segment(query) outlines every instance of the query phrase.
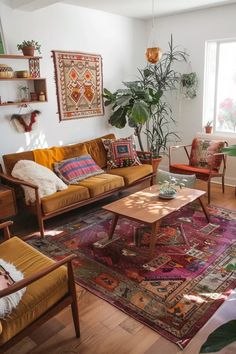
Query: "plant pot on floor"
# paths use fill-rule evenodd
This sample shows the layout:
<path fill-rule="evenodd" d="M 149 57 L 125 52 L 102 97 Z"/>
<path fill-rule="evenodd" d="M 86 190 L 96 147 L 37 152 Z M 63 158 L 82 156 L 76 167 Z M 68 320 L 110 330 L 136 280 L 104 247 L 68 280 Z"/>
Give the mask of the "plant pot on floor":
<path fill-rule="evenodd" d="M 162 159 L 162 157 L 153 158 L 149 156 L 149 157 L 144 158 L 139 156 L 140 162 L 143 164 L 148 164 L 152 165 L 153 171 L 154 172 L 156 172 L 160 163 Z"/>
<path fill-rule="evenodd" d="M 24 56 L 34 56 L 34 54 L 35 48 L 33 47 L 23 47 L 22 50 Z"/>

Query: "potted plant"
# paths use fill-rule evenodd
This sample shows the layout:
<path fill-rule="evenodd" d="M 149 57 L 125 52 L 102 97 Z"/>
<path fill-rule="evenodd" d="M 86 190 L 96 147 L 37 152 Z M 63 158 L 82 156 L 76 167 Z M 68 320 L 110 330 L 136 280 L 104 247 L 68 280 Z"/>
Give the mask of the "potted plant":
<path fill-rule="evenodd" d="M 165 199 L 171 199 L 175 198 L 178 190 L 185 186 L 185 184 L 183 182 L 186 181 L 187 180 L 181 180 L 184 181 L 182 182 L 181 183 L 177 178 L 169 176 L 171 177 L 168 178 L 170 179 L 160 183 L 159 197 Z"/>
<path fill-rule="evenodd" d="M 205 126 L 205 131 L 207 134 L 211 134 L 212 132 L 213 125 L 212 127 L 212 125 L 213 121 L 208 121 Z"/>
<path fill-rule="evenodd" d="M 41 54 L 40 48 L 41 50 L 41 45 L 37 42 L 33 40 L 24 40 L 21 44 L 17 44 L 17 46 L 18 50 L 22 50 L 24 56 L 34 56 L 34 52 L 35 50 L 38 51 L 39 54 Z"/>
<path fill-rule="evenodd" d="M 198 83 L 197 76 L 196 72 L 189 72 L 191 73 L 182 74 L 180 79 L 181 89 L 182 92 L 186 98 L 191 99 L 195 98 L 197 94 L 197 85 Z"/>
<path fill-rule="evenodd" d="M 110 124 L 119 128 L 123 128 L 127 124 L 134 129 L 136 135 L 140 146 L 142 163 L 151 163 L 156 171 L 155 160 L 161 161 L 160 155 L 167 152 L 168 144 L 171 138 L 177 137 L 177 134 L 171 130 L 171 125 L 174 121 L 171 108 L 164 95 L 165 91 L 176 89 L 179 84 L 180 74 L 173 69 L 173 64 L 177 61 L 181 61 L 186 60 L 186 53 L 173 46 L 173 40 L 171 35 L 171 40 L 169 43 L 169 50 L 162 55 L 162 59 L 155 65 L 147 65 L 147 67 L 139 71 L 139 77 L 137 81 L 125 83 L 126 88 L 117 90 L 114 94 L 104 88 L 105 106 L 112 105 L 112 113 L 109 120 Z M 149 125 L 145 131 L 149 146 L 148 153 L 144 152 L 142 140 L 142 131 L 145 124 Z"/>

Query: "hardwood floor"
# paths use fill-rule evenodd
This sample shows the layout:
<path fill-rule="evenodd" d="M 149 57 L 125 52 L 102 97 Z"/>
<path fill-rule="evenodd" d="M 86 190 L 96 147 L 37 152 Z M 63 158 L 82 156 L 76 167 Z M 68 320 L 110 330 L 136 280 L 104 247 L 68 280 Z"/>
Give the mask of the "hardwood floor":
<path fill-rule="evenodd" d="M 72 354 L 76 353 L 83 354 L 163 354 L 175 354 L 180 353 L 197 354 L 202 344 L 210 333 L 222 323 L 231 319 L 236 319 L 236 293 L 232 294 L 230 298 L 224 303 L 216 313 L 208 322 L 197 334 L 185 350 L 181 350 L 174 344 L 162 337 L 157 333 L 128 316 L 124 313 L 106 302 L 78 286 L 77 290 L 80 313 L 81 336 L 80 340 L 75 337 L 70 308 L 68 308 L 39 328 L 26 338 L 6 352 L 6 354 Z M 220 185 L 212 184 L 212 200 L 211 204 L 221 206 L 228 209 L 236 210 L 236 199 L 234 195 L 234 188 L 230 187 L 226 187 L 225 194 L 222 194 Z M 236 352 L 236 343 L 230 345 L 219 353 L 232 354 Z M 198 181 L 197 188 L 206 190 L 206 183 Z"/>

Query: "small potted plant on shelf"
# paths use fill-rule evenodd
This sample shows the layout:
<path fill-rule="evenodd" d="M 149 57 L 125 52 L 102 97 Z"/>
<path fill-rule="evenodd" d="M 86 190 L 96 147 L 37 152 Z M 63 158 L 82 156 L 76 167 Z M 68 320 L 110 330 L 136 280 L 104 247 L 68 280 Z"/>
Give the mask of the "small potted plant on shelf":
<path fill-rule="evenodd" d="M 208 121 L 205 126 L 205 131 L 207 134 L 211 134 L 212 132 L 213 125 L 212 127 L 212 125 L 213 121 Z"/>
<path fill-rule="evenodd" d="M 18 50 L 22 50 L 24 56 L 34 56 L 34 52 L 35 50 L 38 51 L 39 54 L 41 54 L 40 48 L 41 50 L 41 45 L 37 42 L 33 40 L 24 40 L 21 44 L 17 44 L 17 46 Z"/>

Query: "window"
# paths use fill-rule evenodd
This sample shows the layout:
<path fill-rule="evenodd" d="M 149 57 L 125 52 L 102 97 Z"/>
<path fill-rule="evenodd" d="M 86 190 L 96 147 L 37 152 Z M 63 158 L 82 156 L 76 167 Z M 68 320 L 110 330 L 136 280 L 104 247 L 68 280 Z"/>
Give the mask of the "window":
<path fill-rule="evenodd" d="M 236 133 L 236 40 L 227 40 L 223 41 L 207 41 L 206 47 L 205 72 L 203 118 L 203 122 L 204 126 L 208 121 L 213 121 L 213 128 L 215 133 Z"/>

